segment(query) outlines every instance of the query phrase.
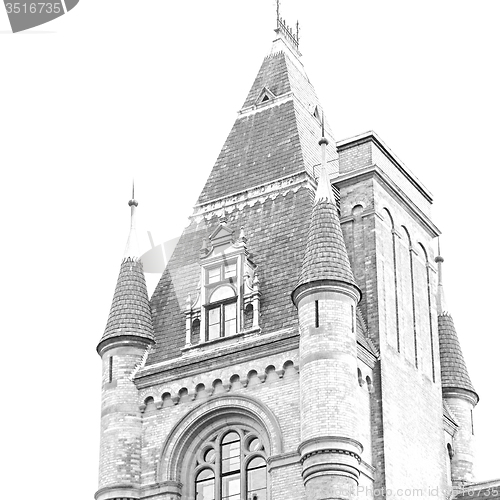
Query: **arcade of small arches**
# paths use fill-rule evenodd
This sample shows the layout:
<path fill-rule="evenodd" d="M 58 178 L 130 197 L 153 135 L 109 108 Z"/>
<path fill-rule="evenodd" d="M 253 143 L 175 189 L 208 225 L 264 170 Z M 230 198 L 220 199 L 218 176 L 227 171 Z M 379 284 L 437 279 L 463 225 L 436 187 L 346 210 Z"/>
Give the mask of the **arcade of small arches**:
<path fill-rule="evenodd" d="M 299 367 L 291 360 L 287 360 L 283 364 L 281 369 L 277 370 L 274 365 L 269 365 L 261 374 L 255 369 L 250 370 L 243 378 L 234 373 L 226 383 L 219 378 L 214 379 L 209 387 L 201 382 L 192 388 L 182 387 L 174 393 L 172 390 L 161 390 L 155 393 L 148 391 L 142 393 L 143 403 L 140 407 L 142 412 L 149 412 L 158 409 L 171 407 L 181 403 L 188 402 L 195 400 L 203 400 L 209 397 L 234 391 L 244 388 L 251 388 L 260 384 L 277 382 L 282 379 L 287 379 L 296 375 Z"/>

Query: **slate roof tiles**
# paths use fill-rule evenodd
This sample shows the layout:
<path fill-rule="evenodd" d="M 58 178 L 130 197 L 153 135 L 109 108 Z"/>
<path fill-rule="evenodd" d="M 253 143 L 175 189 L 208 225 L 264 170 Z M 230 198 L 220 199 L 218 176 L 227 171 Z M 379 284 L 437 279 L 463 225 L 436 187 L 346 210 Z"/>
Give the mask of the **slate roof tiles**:
<path fill-rule="evenodd" d="M 307 246 L 297 287 L 314 281 L 325 280 L 341 281 L 356 286 L 347 253 L 337 213 L 337 208 L 331 202 L 321 200 L 315 204 L 308 233 Z"/>
<path fill-rule="evenodd" d="M 457 334 L 452 317 L 448 313 L 444 313 L 438 316 L 439 347 L 440 351 L 442 385 L 443 389 L 461 389 L 476 393 L 470 379 Z"/>
<path fill-rule="evenodd" d="M 122 262 L 107 323 L 104 333 L 99 344 L 100 345 L 105 341 L 115 337 L 124 336 L 133 336 L 145 339 L 153 343 L 154 339 L 151 312 L 141 260 L 126 258 Z"/>

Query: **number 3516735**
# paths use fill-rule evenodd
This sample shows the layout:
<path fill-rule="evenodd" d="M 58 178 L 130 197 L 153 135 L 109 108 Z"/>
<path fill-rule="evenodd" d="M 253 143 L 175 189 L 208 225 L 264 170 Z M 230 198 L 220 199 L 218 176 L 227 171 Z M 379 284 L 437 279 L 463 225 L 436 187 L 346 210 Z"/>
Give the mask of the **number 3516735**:
<path fill-rule="evenodd" d="M 60 3 L 23 3 L 18 2 L 14 3 L 6 3 L 7 14 L 11 14 L 12 13 L 17 14 L 19 13 L 28 14 L 45 13 L 49 14 L 53 13 L 58 14 L 62 12 L 62 7 Z"/>

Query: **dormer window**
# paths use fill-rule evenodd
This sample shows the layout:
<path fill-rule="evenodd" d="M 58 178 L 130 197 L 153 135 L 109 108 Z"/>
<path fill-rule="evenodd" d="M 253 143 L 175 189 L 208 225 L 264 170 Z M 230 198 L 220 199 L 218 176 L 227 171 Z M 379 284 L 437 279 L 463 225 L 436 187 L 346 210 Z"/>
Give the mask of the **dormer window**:
<path fill-rule="evenodd" d="M 259 330 L 260 295 L 258 278 L 255 274 L 255 266 L 249 256 L 246 246 L 246 238 L 242 229 L 238 239 L 233 239 L 233 230 L 227 225 L 225 216 L 219 226 L 209 238 L 209 242 L 204 240 L 200 254 L 201 276 L 197 291 L 192 290 L 186 300 L 186 346 L 189 347 L 199 343 L 209 342 L 239 334 Z M 248 321 L 248 311 L 252 312 L 251 321 Z"/>

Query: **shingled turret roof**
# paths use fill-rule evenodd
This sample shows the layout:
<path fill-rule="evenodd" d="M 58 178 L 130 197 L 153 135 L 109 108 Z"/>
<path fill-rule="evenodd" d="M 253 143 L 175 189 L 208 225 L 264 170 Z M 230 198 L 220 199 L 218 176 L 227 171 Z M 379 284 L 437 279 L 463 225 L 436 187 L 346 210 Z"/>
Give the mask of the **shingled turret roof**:
<path fill-rule="evenodd" d="M 97 347 L 98 352 L 113 339 L 123 338 L 129 340 L 133 338 L 143 340 L 147 343 L 154 343 L 154 338 L 151 313 L 142 263 L 140 259 L 135 228 L 135 210 L 138 204 L 133 198 L 129 203 L 131 210 L 131 227 L 125 250 L 107 323 L 104 333 Z"/>
<path fill-rule="evenodd" d="M 470 392 L 477 403 L 479 398 L 471 382 L 452 316 L 448 312 L 444 310 L 445 306 L 444 292 L 442 280 L 442 264 L 444 260 L 441 256 L 437 256 L 435 260 L 438 265 L 438 328 L 442 386 L 444 393 L 457 390 Z"/>
<path fill-rule="evenodd" d="M 340 224 L 336 203 L 326 169 L 326 146 L 329 142 L 323 137 L 319 142 L 323 151 L 322 165 L 317 188 L 315 203 L 313 208 L 311 221 L 307 238 L 306 251 L 303 259 L 300 277 L 293 295 L 295 297 L 297 291 L 302 287 L 308 284 L 319 281 L 323 282 L 327 281 L 342 282 L 353 286 L 361 293 L 354 279 L 347 252 Z"/>

